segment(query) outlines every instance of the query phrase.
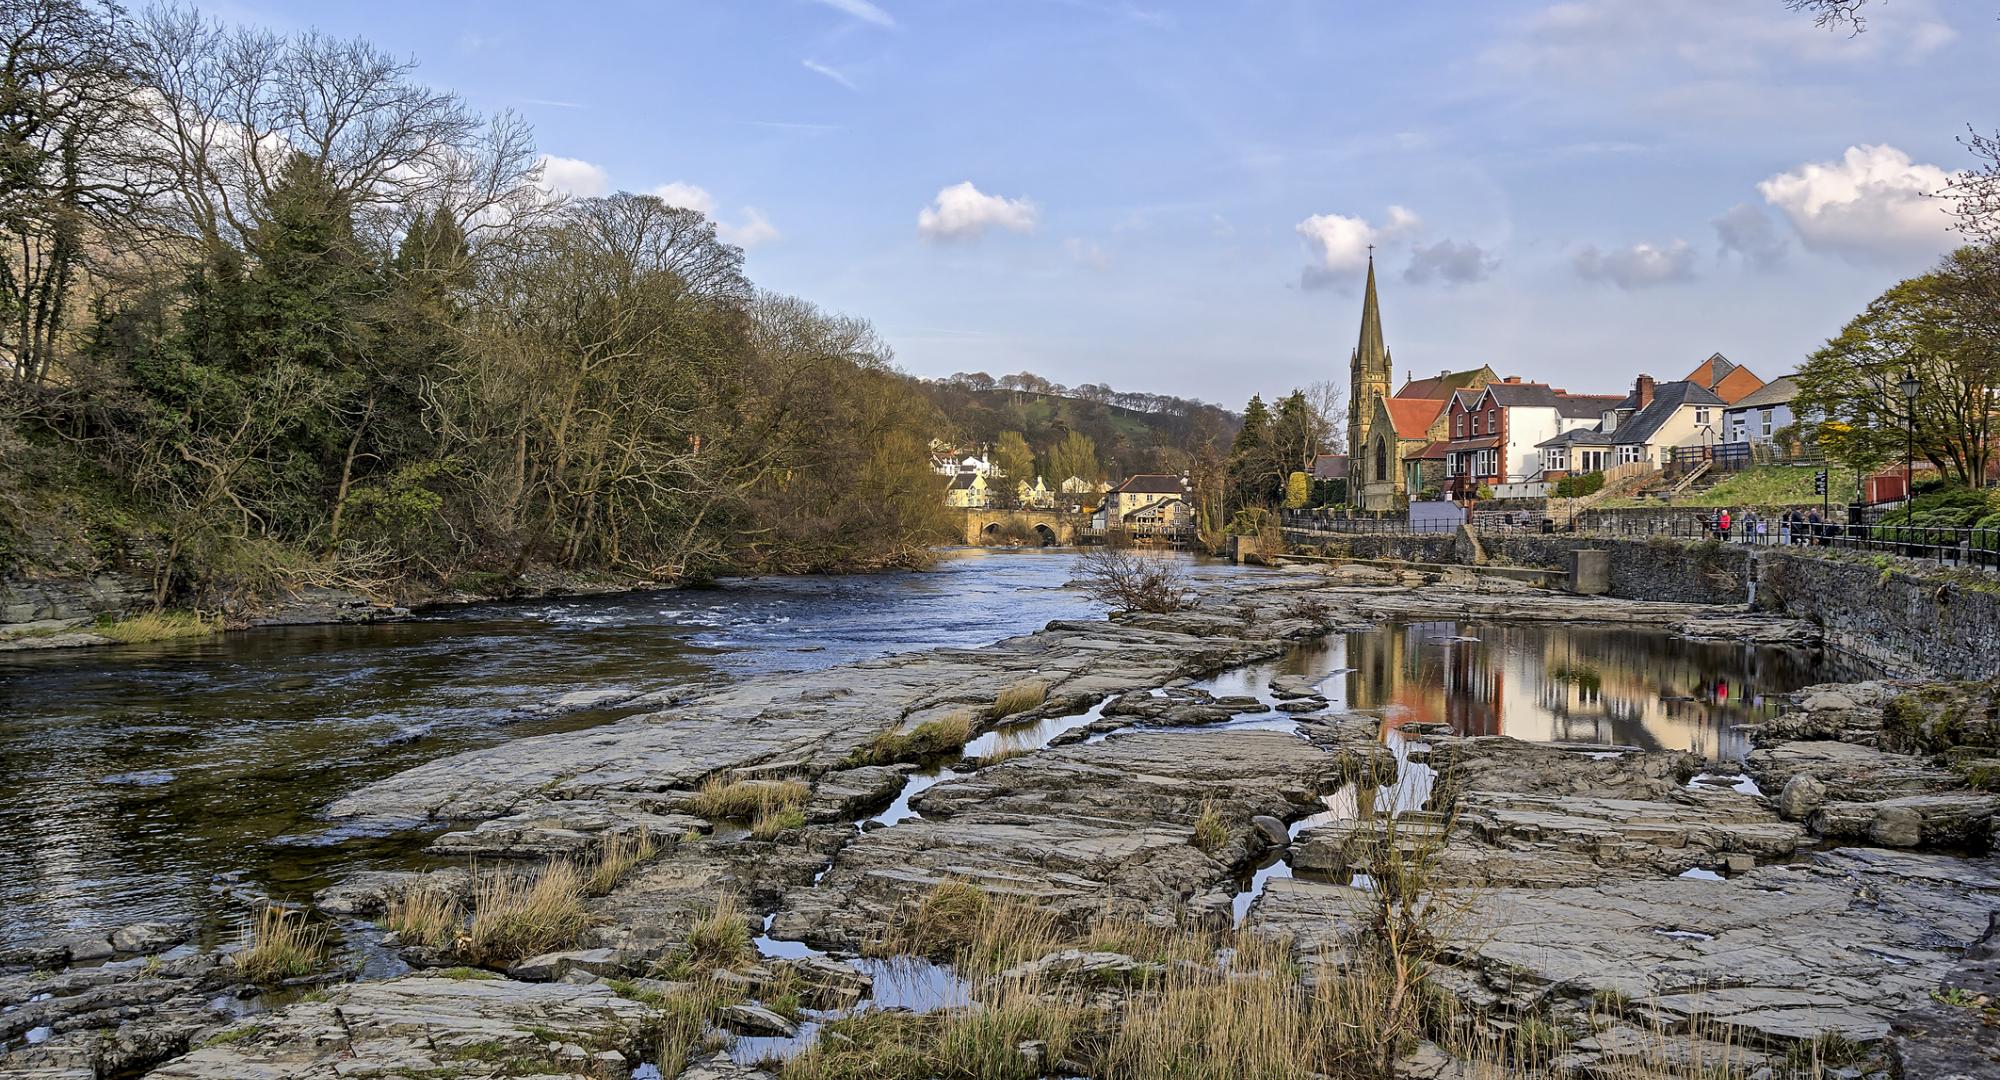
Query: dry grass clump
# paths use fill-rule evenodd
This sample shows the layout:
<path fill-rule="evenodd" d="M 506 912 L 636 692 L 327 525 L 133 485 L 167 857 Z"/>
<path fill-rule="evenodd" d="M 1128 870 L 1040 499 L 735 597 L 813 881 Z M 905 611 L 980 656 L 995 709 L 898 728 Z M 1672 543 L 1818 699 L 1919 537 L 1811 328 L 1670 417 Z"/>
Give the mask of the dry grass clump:
<path fill-rule="evenodd" d="M 576 946 L 591 923 L 583 903 L 585 876 L 573 863 L 558 859 L 530 880 L 511 874 L 487 874 L 476 879 L 473 916 L 462 945 L 466 957 L 476 963 L 503 967 L 525 958 Z"/>
<path fill-rule="evenodd" d="M 606 839 L 601 845 L 584 885 L 584 892 L 590 896 L 605 896 L 637 865 L 651 858 L 659 852 L 659 845 L 646 830 L 642 829 L 636 833 Z"/>
<path fill-rule="evenodd" d="M 1027 755 L 1033 751 L 1025 742 L 1003 739 L 996 743 L 992 750 L 985 754 L 970 760 L 969 764 L 975 768 L 984 768 Z"/>
<path fill-rule="evenodd" d="M 1053 1066 L 1072 1057 L 1087 1028 L 1088 1015 L 1074 1007 L 1019 993 L 1003 992 L 982 1008 L 921 1015 L 893 1012 L 867 1012 L 830 1024 L 825 1036 L 812 1049 L 786 1063 L 779 1074 L 786 1080 L 1031 1080 L 1064 1073 Z"/>
<path fill-rule="evenodd" d="M 1228 841 L 1228 829 L 1220 809 L 1212 799 L 1205 799 L 1193 826 L 1192 843 L 1203 852 L 1212 854 L 1220 850 Z"/>
<path fill-rule="evenodd" d="M 663 976 L 676 979 L 707 976 L 719 969 L 728 969 L 747 962 L 756 955 L 747 919 L 734 895 L 723 895 L 712 908 L 693 923 L 682 946 L 673 953 L 657 962 L 656 971 Z"/>
<path fill-rule="evenodd" d="M 687 804 L 687 809 L 699 816 L 713 820 L 750 820 L 760 814 L 801 806 L 810 795 L 809 784 L 799 780 L 732 780 L 718 775 L 709 777 Z"/>
<path fill-rule="evenodd" d="M 875 737 L 868 745 L 857 750 L 851 759 L 853 764 L 884 764 L 921 759 L 959 750 L 972 736 L 976 721 L 972 712 L 957 711 L 922 723 L 907 732 L 887 731 Z"/>
<path fill-rule="evenodd" d="M 996 697 L 992 712 L 997 719 L 1039 707 L 1046 702 L 1048 695 L 1047 684 L 1038 680 L 1030 680 L 1007 687 L 1001 690 Z"/>
<path fill-rule="evenodd" d="M 751 835 L 754 840 L 770 840 L 787 831 L 802 828 L 807 823 L 804 811 L 796 806 L 786 808 L 760 811 L 752 824 Z"/>
<path fill-rule="evenodd" d="M 92 625 L 87 632 L 121 643 L 140 643 L 212 635 L 223 630 L 222 620 L 190 612 L 152 612 Z"/>
<path fill-rule="evenodd" d="M 270 906 L 260 911 L 252 930 L 252 939 L 248 947 L 234 954 L 233 961 L 238 971 L 253 982 L 270 983 L 314 974 L 325 958 L 327 943 L 326 928 L 309 926 L 303 911 Z"/>
<path fill-rule="evenodd" d="M 396 934 L 402 943 L 441 949 L 453 946 L 464 930 L 465 913 L 458 900 L 443 890 L 418 886 L 407 889 L 389 900 L 382 925 Z"/>

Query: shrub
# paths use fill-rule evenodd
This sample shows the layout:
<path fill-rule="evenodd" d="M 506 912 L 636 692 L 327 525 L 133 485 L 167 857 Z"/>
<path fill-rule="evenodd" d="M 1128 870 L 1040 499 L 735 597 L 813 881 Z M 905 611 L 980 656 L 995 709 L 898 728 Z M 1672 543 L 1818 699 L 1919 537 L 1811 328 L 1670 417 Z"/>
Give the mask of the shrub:
<path fill-rule="evenodd" d="M 1078 557 L 1076 573 L 1089 589 L 1117 607 L 1128 610 L 1162 614 L 1192 609 L 1198 605 L 1199 597 L 1191 585 L 1181 560 L 1170 557 L 1151 557 L 1107 546 L 1088 550 Z"/>

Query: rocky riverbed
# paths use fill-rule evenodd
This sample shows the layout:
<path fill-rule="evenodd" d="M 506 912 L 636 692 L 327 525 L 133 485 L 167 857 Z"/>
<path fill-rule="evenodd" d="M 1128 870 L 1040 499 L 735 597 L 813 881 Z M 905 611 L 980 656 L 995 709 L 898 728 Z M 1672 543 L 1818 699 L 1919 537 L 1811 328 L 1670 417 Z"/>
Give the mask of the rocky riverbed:
<path fill-rule="evenodd" d="M 319 916 L 347 929 L 346 963 L 386 977 L 346 982 L 318 973 L 252 986 L 231 952 L 184 945 L 173 927 L 134 928 L 124 939 L 45 941 L 0 958 L 0 1076 L 183 1078 L 387 1076 L 765 1076 L 856 1014 L 949 1014 L 993 990 L 918 956 L 894 957 L 890 930 L 954 889 L 1031 906 L 1065 931 L 1109 923 L 1266 939 L 1290 950 L 1303 971 L 1355 950 L 1390 808 L 1443 841 L 1423 861 L 1427 890 L 1461 908 L 1432 980 L 1491 1034 L 1542 1025 L 1565 1033 L 1546 1070 L 1580 1075 L 1671 1042 L 1682 1056 L 1725 1055 L 1741 1075 L 1802 1065 L 1861 1075 L 1887 1068 L 1891 1052 L 1994 1064 L 1992 1005 L 1965 966 L 2000 899 L 2000 863 L 1989 858 L 1999 803 L 1994 688 L 1878 682 L 1808 688 L 1755 731 L 1746 757 L 1465 734 L 1343 699 L 1333 678 L 1277 675 L 1252 686 L 1224 679 L 1335 631 L 1436 618 L 1675 627 L 1736 641 L 1812 642 L 1811 627 L 1727 610 L 1579 598 L 1355 568 L 1288 572 L 1209 589 L 1198 612 L 1065 622 L 985 648 L 935 650 L 804 673 L 773 674 L 591 730 L 528 738 L 431 762 L 366 786 L 327 807 L 327 829 L 343 835 L 422 829 L 453 869 L 359 874 L 318 896 Z M 586 918 L 559 948 L 500 961 L 455 942 L 377 941 L 385 910 L 425 891 L 477 906 L 472 865 L 521 871 L 641 844 L 649 856 L 584 902 Z M 1148 993 L 1158 960 L 1093 946 L 1031 958 L 1036 979 L 1090 980 L 1084 1010 L 1099 1018 Z M 1044 1060 L 1025 1039 L 1014 1075 L 1075 1075 L 1106 1059 Z M 721 783 L 785 809 L 757 820 L 716 812 Z M 1425 1043 L 1404 1066 L 1411 1074 L 1446 1075 L 1451 1053 Z M 719 920 L 756 948 L 710 964 Z M 686 1038 L 687 1001 L 707 1003 Z"/>

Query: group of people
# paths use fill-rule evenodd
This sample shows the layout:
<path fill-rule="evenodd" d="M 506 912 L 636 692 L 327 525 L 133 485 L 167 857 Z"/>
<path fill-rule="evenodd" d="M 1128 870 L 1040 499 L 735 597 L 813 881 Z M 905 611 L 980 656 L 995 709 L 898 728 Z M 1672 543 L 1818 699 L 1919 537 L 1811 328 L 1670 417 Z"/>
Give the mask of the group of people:
<path fill-rule="evenodd" d="M 1700 520 L 1704 534 L 1726 542 L 1732 539 L 1745 543 L 1790 545 L 1814 543 L 1825 534 L 1825 523 L 1817 510 L 1801 511 L 1793 508 L 1776 517 L 1760 516 L 1753 510 L 1746 510 L 1739 516 L 1725 507 L 1712 515 L 1703 515 Z"/>

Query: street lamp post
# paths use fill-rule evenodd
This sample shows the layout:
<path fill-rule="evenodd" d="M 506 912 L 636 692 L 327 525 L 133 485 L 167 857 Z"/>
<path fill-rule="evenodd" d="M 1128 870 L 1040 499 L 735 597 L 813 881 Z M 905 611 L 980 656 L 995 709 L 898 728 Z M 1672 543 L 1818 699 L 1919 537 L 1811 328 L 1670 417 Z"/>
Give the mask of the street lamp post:
<path fill-rule="evenodd" d="M 1921 388 L 1913 369 L 1907 369 L 1899 385 L 1905 401 L 1906 450 L 1905 473 L 1905 514 L 1906 524 L 1911 509 L 1913 497 L 1913 425 L 1914 403 Z"/>

